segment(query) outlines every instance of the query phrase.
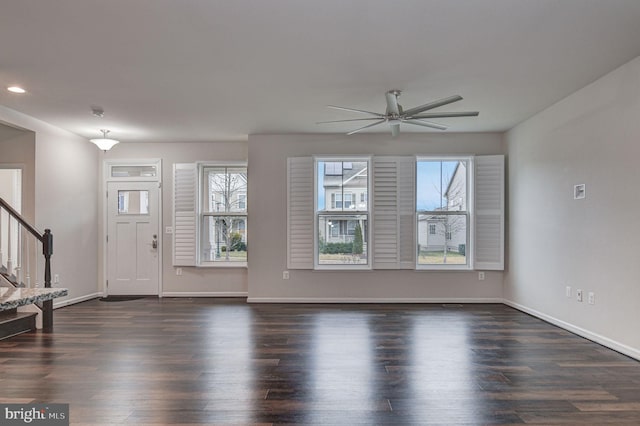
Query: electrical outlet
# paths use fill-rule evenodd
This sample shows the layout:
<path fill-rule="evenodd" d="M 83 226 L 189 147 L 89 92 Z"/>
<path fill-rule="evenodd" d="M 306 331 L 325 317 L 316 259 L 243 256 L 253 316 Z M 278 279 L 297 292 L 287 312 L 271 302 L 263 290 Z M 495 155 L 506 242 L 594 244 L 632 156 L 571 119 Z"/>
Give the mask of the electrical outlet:
<path fill-rule="evenodd" d="M 589 292 L 588 295 L 588 303 L 592 305 L 596 304 L 595 303 L 595 296 L 594 292 Z"/>
<path fill-rule="evenodd" d="M 59 274 L 54 274 L 54 284 L 58 284 L 60 281 L 60 279 Z"/>
<path fill-rule="evenodd" d="M 173 227 L 171 226 L 166 226 L 165 229 L 165 233 L 168 234 L 173 234 Z"/>
<path fill-rule="evenodd" d="M 182 268 L 176 268 L 176 272 L 175 270 L 177 276 L 181 276 L 183 271 L 182 272 Z"/>
<path fill-rule="evenodd" d="M 289 272 L 290 271 L 283 271 L 282 275 L 282 279 L 285 280 L 289 280 L 290 277 Z"/>
<path fill-rule="evenodd" d="M 479 272 L 478 275 L 478 280 L 482 281 L 485 280 L 485 272 Z"/>
<path fill-rule="evenodd" d="M 583 300 L 583 290 L 581 289 L 577 289 L 576 292 L 576 298 L 578 302 L 582 302 Z"/>
<path fill-rule="evenodd" d="M 566 297 L 569 298 L 571 297 L 571 286 L 566 286 Z"/>

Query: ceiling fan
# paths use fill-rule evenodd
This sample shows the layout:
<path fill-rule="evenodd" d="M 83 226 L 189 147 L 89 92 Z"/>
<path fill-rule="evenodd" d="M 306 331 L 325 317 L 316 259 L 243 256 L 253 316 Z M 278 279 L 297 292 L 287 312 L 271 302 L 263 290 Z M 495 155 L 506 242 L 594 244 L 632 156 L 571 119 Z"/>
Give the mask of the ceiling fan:
<path fill-rule="evenodd" d="M 352 135 L 366 129 L 386 122 L 390 124 L 392 136 L 397 136 L 400 132 L 400 124 L 405 123 L 442 130 L 447 130 L 446 126 L 440 124 L 425 120 L 434 118 L 465 117 L 478 116 L 479 112 L 475 111 L 471 112 L 440 112 L 425 113 L 423 112 L 459 101 L 463 99 L 461 96 L 457 95 L 445 98 L 416 107 L 405 111 L 397 101 L 402 91 L 393 89 L 385 93 L 387 106 L 385 114 L 356 109 L 330 105 L 327 107 L 335 109 L 370 115 L 371 117 L 366 118 L 326 121 L 318 122 L 318 124 L 343 122 L 370 121 L 374 121 L 364 126 L 347 133 L 347 135 Z"/>

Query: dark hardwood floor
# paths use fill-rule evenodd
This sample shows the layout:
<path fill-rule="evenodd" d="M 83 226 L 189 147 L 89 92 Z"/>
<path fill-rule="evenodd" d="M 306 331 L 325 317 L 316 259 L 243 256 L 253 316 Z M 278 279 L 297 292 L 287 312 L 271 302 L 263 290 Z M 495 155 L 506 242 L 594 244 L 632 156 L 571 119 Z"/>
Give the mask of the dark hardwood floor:
<path fill-rule="evenodd" d="M 243 299 L 145 299 L 107 303 L 96 300 L 55 310 L 55 333 L 29 333 L 0 343 L 0 402 L 70 403 L 71 424 L 328 424 L 332 425 L 423 424 L 640 424 L 640 363 L 503 305 L 328 305 L 246 304 Z"/>

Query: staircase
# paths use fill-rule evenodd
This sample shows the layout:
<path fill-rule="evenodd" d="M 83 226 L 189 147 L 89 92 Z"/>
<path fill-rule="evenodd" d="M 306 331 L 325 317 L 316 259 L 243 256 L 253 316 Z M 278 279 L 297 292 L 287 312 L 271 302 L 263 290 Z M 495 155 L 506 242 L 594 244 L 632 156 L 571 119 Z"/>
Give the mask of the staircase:
<path fill-rule="evenodd" d="M 50 331 L 53 327 L 53 299 L 67 295 L 67 288 L 51 288 L 51 268 L 50 261 L 53 251 L 53 236 L 48 228 L 42 234 L 29 223 L 4 200 L 0 197 L 0 340 L 41 328 Z M 42 286 L 38 281 L 39 270 L 43 272 Z M 35 276 L 35 284 L 31 281 Z M 41 253 L 42 257 L 37 256 Z"/>
<path fill-rule="evenodd" d="M 27 332 L 36 331 L 36 320 L 37 312 L 18 312 L 17 309 L 13 309 L 1 312 L 0 313 L 0 340 L 15 336 Z"/>
<path fill-rule="evenodd" d="M 12 285 L 15 287 L 25 287 L 25 283 L 19 283 L 16 276 L 10 273 L 4 265 L 0 265 L 0 276 L 1 276 Z"/>

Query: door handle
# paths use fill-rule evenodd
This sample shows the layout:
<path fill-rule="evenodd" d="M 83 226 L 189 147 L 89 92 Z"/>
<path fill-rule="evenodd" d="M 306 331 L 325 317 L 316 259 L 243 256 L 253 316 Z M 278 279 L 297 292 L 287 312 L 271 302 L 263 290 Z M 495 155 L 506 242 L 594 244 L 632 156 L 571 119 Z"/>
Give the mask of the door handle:
<path fill-rule="evenodd" d="M 158 246 L 157 235 L 153 235 L 152 246 L 153 249 L 157 249 Z"/>

